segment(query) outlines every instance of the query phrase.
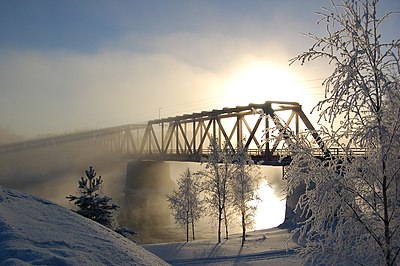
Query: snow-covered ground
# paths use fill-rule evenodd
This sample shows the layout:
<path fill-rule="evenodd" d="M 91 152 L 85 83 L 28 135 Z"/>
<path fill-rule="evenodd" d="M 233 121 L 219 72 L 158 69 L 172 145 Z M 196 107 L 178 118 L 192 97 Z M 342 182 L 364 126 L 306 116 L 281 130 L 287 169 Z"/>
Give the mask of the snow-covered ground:
<path fill-rule="evenodd" d="M 301 265 L 302 261 L 296 257 L 296 252 L 297 246 L 290 238 L 290 234 L 284 229 L 272 228 L 274 229 L 261 230 L 249 232 L 245 244 L 241 248 L 241 234 L 232 235 L 228 240 L 224 240 L 218 245 L 216 239 L 185 242 L 143 245 L 145 248 L 173 265 L 268 265 Z"/>
<path fill-rule="evenodd" d="M 143 265 L 167 265 L 167 262 L 174 265 L 300 265 L 302 261 L 295 257 L 297 246 L 290 239 L 289 233 L 283 229 L 273 229 L 254 231 L 249 232 L 245 245 L 241 247 L 240 234 L 232 235 L 230 239 L 216 245 L 216 239 L 185 242 L 145 245 L 144 248 L 109 229 L 100 225 L 50 201 L 21 192 L 0 186 L 0 265 Z"/>
<path fill-rule="evenodd" d="M 133 242 L 109 229 L 104 227 L 65 208 L 43 199 L 0 186 L 0 265 L 123 265 L 168 265 L 164 261 Z"/>

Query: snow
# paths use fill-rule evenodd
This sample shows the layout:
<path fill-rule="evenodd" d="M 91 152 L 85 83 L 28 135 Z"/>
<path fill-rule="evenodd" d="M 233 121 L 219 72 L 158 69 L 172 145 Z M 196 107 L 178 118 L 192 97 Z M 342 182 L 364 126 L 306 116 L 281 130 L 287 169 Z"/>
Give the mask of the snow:
<path fill-rule="evenodd" d="M 0 265 L 129 265 L 169 265 L 162 260 L 128 239 L 97 223 L 83 217 L 65 208 L 46 200 L 0 186 Z"/>
<path fill-rule="evenodd" d="M 241 247 L 241 234 L 232 235 L 228 240 L 224 240 L 218 245 L 216 239 L 206 240 L 200 240 L 189 242 L 184 242 L 144 245 L 145 248 L 158 256 L 173 265 L 268 265 L 278 265 L 283 266 L 288 265 L 302 265 L 302 261 L 296 255 L 298 246 L 291 240 L 290 234 L 286 229 L 272 228 L 273 229 L 260 230 L 249 232 L 246 237 L 246 241 L 243 247 Z"/>
<path fill-rule="evenodd" d="M 101 225 L 47 200 L 21 192 L 0 186 L 0 265 L 162 265 L 217 265 L 300 265 L 302 261 L 296 256 L 298 246 L 291 239 L 287 230 L 275 228 L 264 230 L 252 231 L 248 233 L 245 244 L 242 248 L 240 234 L 232 235 L 228 240 L 224 240 L 219 245 L 215 239 L 173 243 L 155 244 L 140 246 L 124 237 Z"/>

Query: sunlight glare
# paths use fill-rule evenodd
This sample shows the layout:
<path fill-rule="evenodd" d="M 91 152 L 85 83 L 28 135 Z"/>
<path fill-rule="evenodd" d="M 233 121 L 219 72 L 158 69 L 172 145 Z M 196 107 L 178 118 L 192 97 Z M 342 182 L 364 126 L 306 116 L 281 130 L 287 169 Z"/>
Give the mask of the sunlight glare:
<path fill-rule="evenodd" d="M 266 101 L 298 101 L 300 96 L 301 91 L 299 80 L 294 74 L 289 71 L 288 66 L 284 67 L 267 61 L 254 61 L 252 62 L 246 63 L 235 69 L 229 76 L 225 85 L 225 92 L 227 95 L 227 105 L 246 105 L 250 103 L 263 103 Z"/>
<path fill-rule="evenodd" d="M 255 230 L 266 229 L 275 227 L 283 223 L 285 216 L 285 211 L 286 201 L 282 199 L 279 199 L 274 195 L 273 190 L 267 183 L 263 183 L 259 190 L 258 189 L 258 194 L 261 199 L 261 201 L 257 204 L 257 208 L 255 216 Z"/>

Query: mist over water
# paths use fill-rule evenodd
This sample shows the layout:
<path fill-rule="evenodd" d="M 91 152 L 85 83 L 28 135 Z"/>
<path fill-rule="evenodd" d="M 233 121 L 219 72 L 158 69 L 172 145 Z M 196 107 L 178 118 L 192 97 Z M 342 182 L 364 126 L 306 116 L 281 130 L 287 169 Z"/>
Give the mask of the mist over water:
<path fill-rule="evenodd" d="M 12 188 L 20 190 L 49 199 L 61 205 L 65 206 L 68 201 L 65 196 L 76 193 L 78 189 L 78 180 L 81 176 L 85 176 L 85 170 L 92 166 L 94 167 L 97 173 L 103 177 L 104 181 L 103 191 L 107 194 L 113 193 L 117 198 L 122 194 L 118 192 L 122 190 L 124 183 L 124 179 L 126 164 L 127 160 L 120 155 L 108 152 L 101 147 L 87 141 L 80 141 L 72 143 L 54 145 L 12 153 L 0 154 L 0 184 Z"/>
<path fill-rule="evenodd" d="M 184 241 L 186 237 L 184 229 L 175 224 L 174 219 L 169 209 L 165 196 L 177 188 L 176 182 L 187 166 L 193 172 L 200 170 L 203 166 L 199 163 L 171 162 L 149 162 L 134 170 L 134 176 L 133 180 L 128 165 L 132 164 L 132 160 L 115 153 L 111 153 L 99 146 L 86 141 L 62 144 L 6 154 L 0 154 L 0 184 L 4 186 L 22 191 L 48 199 L 68 208 L 75 207 L 65 197 L 71 194 L 78 195 L 78 181 L 81 176 L 85 176 L 85 170 L 93 166 L 98 175 L 101 175 L 104 181 L 101 192 L 112 197 L 112 202 L 117 203 L 121 207 L 115 214 L 116 225 L 132 227 L 139 233 L 134 238 L 139 244 L 178 241 Z M 272 188 L 276 197 L 280 198 L 284 197 L 283 191 L 285 184 L 281 177 L 281 168 L 261 167 L 268 183 Z M 196 239 L 211 239 L 216 238 L 216 224 L 208 216 L 202 218 L 196 226 Z M 240 232 L 239 218 L 231 217 L 230 234 Z"/>

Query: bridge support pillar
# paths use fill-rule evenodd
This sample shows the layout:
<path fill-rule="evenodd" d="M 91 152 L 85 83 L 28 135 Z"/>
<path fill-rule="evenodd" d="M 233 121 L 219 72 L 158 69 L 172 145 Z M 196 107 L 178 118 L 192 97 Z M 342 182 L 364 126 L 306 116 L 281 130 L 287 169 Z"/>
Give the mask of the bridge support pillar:
<path fill-rule="evenodd" d="M 284 222 L 280 226 L 280 227 L 287 228 L 292 228 L 296 227 L 298 223 L 304 221 L 304 218 L 300 216 L 300 214 L 295 212 L 295 209 L 299 199 L 302 194 L 304 194 L 305 190 L 305 185 L 301 184 L 289 195 L 287 195 L 286 200 L 286 205 L 285 218 Z"/>
<path fill-rule="evenodd" d="M 170 169 L 168 163 L 161 161 L 149 161 L 135 160 L 127 163 L 127 171 L 125 187 L 125 201 L 124 206 L 121 206 L 121 214 L 119 218 L 120 224 L 126 225 L 135 229 L 138 233 L 137 239 L 142 243 L 149 243 L 159 241 L 164 241 L 171 238 L 166 227 L 173 225 L 173 218 L 170 212 L 166 198 L 166 194 L 171 194 L 176 185 L 170 178 Z"/>

